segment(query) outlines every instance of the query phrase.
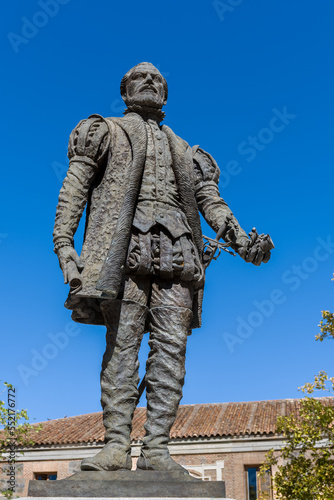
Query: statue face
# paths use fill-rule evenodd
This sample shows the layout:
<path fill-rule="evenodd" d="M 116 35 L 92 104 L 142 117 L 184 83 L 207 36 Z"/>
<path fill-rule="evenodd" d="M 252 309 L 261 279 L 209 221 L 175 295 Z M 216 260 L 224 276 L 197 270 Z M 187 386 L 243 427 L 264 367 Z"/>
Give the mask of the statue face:
<path fill-rule="evenodd" d="M 159 71 L 153 65 L 140 65 L 134 69 L 129 78 L 126 85 L 126 92 L 122 97 L 127 105 L 135 104 L 143 106 L 155 107 L 161 109 L 166 102 L 164 87 L 163 82 L 163 78 Z"/>

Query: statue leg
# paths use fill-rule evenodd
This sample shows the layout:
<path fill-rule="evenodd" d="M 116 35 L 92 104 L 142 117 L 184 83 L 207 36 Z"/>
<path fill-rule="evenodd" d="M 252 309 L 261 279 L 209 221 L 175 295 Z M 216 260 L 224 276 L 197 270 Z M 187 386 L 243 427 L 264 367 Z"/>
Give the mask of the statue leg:
<path fill-rule="evenodd" d="M 150 352 L 147 363 L 146 384 L 147 408 L 147 420 L 145 426 L 146 434 L 143 440 L 142 453 L 137 463 L 137 468 L 147 470 L 177 470 L 187 474 L 185 469 L 175 462 L 170 456 L 167 445 L 169 441 L 170 430 L 175 420 L 178 407 L 181 399 L 185 373 L 185 357 L 187 337 L 189 333 L 192 317 L 192 288 L 179 284 L 169 284 L 165 289 L 152 287 L 150 330 Z"/>
<path fill-rule="evenodd" d="M 81 470 L 106 470 L 131 469 L 132 464 L 130 452 L 130 437 L 133 414 L 137 403 L 139 378 L 138 371 L 139 366 L 138 355 L 145 325 L 148 308 L 139 302 L 126 298 L 121 302 L 119 314 L 115 313 L 115 303 L 111 301 L 105 301 L 101 307 L 107 328 L 107 345 L 102 364 L 101 379 L 101 402 L 103 410 L 103 420 L 105 428 L 105 446 L 96 456 L 82 460 Z M 135 281 L 131 280 L 131 286 L 125 289 L 124 296 L 138 298 L 143 302 L 148 299 L 142 288 L 137 290 L 137 294 L 133 294 Z"/>

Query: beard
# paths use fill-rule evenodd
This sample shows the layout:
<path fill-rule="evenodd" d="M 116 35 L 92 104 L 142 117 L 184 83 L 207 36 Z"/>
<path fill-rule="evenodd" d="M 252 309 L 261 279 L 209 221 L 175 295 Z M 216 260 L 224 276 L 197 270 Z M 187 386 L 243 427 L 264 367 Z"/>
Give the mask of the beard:
<path fill-rule="evenodd" d="M 126 98 L 123 98 L 127 108 L 123 113 L 125 115 L 129 113 L 134 112 L 139 114 L 145 119 L 153 116 L 160 122 L 165 118 L 165 114 L 162 110 L 164 103 L 164 96 L 151 90 L 145 90 L 140 92 L 136 92 L 133 96 L 126 96 Z"/>
<path fill-rule="evenodd" d="M 163 97 L 152 91 L 146 90 L 136 94 L 136 95 L 131 97 L 127 97 L 125 104 L 129 107 L 136 106 L 160 109 L 161 110 L 163 106 Z"/>

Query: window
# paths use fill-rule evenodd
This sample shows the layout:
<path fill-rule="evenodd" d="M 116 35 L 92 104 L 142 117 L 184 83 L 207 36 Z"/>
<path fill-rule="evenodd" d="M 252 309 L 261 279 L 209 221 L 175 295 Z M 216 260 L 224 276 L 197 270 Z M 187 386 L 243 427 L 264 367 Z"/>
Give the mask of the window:
<path fill-rule="evenodd" d="M 272 494 L 270 472 L 268 471 L 264 476 L 260 476 L 259 473 L 260 466 L 245 466 L 246 484 L 246 500 L 258 500 L 260 495 L 261 495 L 263 499 L 272 500 Z"/>
<path fill-rule="evenodd" d="M 56 480 L 57 478 L 57 474 L 56 472 L 46 473 L 36 473 L 35 471 L 34 475 L 34 479 L 37 480 Z"/>
<path fill-rule="evenodd" d="M 185 465 L 185 467 L 189 472 L 191 476 L 202 479 L 204 481 L 221 481 L 223 476 L 224 461 L 216 461 L 215 463 L 209 464 L 203 464 L 195 466 L 196 465 Z"/>

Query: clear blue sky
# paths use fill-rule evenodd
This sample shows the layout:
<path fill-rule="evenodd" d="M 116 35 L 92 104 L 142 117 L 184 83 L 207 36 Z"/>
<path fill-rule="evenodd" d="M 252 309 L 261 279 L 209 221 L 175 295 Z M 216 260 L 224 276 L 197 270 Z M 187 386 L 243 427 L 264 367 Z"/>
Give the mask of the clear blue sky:
<path fill-rule="evenodd" d="M 333 37 L 334 6 L 332 0 L 293 2 L 286 0 L 249 0 L 218 2 L 191 0 L 164 2 L 62 0 L 52 1 L 19 0 L 5 3 L 1 29 L 2 93 L 2 181 L 0 237 L 1 278 L 1 346 L 0 379 L 16 385 L 19 407 L 27 408 L 32 418 L 39 420 L 100 411 L 99 371 L 104 348 L 104 328 L 80 325 L 72 332 L 70 314 L 63 306 L 67 293 L 52 245 L 52 231 L 59 189 L 67 167 L 67 143 L 70 132 L 79 121 L 93 113 L 120 117 L 123 109 L 118 86 L 125 72 L 140 61 L 152 61 L 168 79 L 169 93 L 165 123 L 192 145 L 198 144 L 213 155 L 222 170 L 221 193 L 247 232 L 255 225 L 259 232 L 270 233 L 276 246 L 269 263 L 259 268 L 224 253 L 208 270 L 202 327 L 189 338 L 183 404 L 292 398 L 299 396 L 297 388 L 323 368 L 333 375 L 333 342 L 315 342 L 322 309 L 334 309 L 334 284 L 331 280 L 334 264 L 333 185 Z M 142 374 L 148 345 L 143 345 L 140 368 Z M 82 236 L 82 225 L 76 241 L 79 249 Z M 55 346 L 55 338 L 62 342 L 62 348 Z M 204 224 L 203 231 L 213 234 Z"/>

